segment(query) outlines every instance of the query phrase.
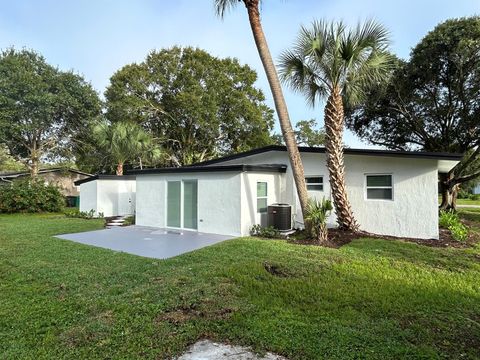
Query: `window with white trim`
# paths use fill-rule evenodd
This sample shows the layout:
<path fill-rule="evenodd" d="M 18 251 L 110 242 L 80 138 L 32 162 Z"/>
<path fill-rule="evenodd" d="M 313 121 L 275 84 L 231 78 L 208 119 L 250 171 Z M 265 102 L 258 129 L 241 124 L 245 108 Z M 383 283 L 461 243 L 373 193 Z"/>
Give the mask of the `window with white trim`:
<path fill-rule="evenodd" d="M 323 176 L 308 176 L 304 178 L 306 182 L 307 191 L 324 191 Z"/>
<path fill-rule="evenodd" d="M 267 182 L 257 182 L 257 213 L 266 213 L 267 211 L 268 193 Z"/>
<path fill-rule="evenodd" d="M 393 179 L 391 174 L 366 174 L 366 198 L 370 200 L 393 200 Z"/>

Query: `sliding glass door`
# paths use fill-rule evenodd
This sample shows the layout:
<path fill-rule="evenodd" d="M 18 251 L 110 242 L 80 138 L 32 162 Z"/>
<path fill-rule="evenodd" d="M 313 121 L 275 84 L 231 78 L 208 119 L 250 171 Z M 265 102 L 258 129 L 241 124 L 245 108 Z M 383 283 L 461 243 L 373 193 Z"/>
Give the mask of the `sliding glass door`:
<path fill-rule="evenodd" d="M 197 180 L 184 180 L 183 183 L 183 227 L 189 229 L 197 229 Z"/>
<path fill-rule="evenodd" d="M 198 226 L 197 220 L 198 196 L 198 185 L 197 180 L 185 180 L 181 181 L 167 181 L 167 227 L 178 228 L 192 229 L 196 230 Z"/>

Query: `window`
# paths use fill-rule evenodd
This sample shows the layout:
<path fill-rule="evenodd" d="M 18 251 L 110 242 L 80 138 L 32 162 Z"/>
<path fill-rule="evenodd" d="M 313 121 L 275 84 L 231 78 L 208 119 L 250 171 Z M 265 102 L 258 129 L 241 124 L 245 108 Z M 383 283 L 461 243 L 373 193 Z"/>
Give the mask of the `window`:
<path fill-rule="evenodd" d="M 323 191 L 323 177 L 321 176 L 310 176 L 305 178 L 307 189 L 309 191 Z"/>
<path fill-rule="evenodd" d="M 257 182 L 257 212 L 260 213 L 266 213 L 267 211 L 267 200 L 268 202 L 267 183 L 265 182 Z"/>
<path fill-rule="evenodd" d="M 366 198 L 374 200 L 393 200 L 393 194 L 392 175 L 386 174 L 374 174 L 370 175 L 366 175 Z"/>

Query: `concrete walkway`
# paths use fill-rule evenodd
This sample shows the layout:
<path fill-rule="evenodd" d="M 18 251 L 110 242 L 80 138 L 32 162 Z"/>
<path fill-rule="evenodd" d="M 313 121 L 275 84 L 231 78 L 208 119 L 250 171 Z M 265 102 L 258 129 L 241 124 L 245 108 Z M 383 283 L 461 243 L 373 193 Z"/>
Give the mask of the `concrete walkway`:
<path fill-rule="evenodd" d="M 287 360 L 283 357 L 269 353 L 267 353 L 263 358 L 255 354 L 248 348 L 240 346 L 235 346 L 224 344 L 215 343 L 208 340 L 202 340 L 193 345 L 188 351 L 176 360 L 222 360 L 226 359 L 233 360 Z"/>
<path fill-rule="evenodd" d="M 457 207 L 462 208 L 480 208 L 480 205 L 471 205 L 467 204 L 463 205 L 458 205 L 457 203 Z"/>
<path fill-rule="evenodd" d="M 224 241 L 233 238 L 232 236 L 204 233 L 189 231 L 171 231 L 163 229 L 139 226 L 130 226 L 78 233 L 58 235 L 57 238 L 69 240 L 84 244 L 91 245 L 141 256 L 153 258 L 164 259 L 172 257 L 198 249 Z"/>

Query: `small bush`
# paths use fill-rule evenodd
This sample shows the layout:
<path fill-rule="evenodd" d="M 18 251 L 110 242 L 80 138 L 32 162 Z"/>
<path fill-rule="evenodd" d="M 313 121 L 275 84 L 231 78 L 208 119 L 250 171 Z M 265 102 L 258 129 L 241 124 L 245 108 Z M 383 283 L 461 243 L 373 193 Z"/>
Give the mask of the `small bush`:
<path fill-rule="evenodd" d="M 124 219 L 124 221 L 123 225 L 126 226 L 135 225 L 135 215 L 131 216 L 129 216 Z"/>
<path fill-rule="evenodd" d="M 71 218 L 93 219 L 96 218 L 103 218 L 103 213 L 99 213 L 98 217 L 95 216 L 95 210 L 91 209 L 89 212 L 80 211 L 77 209 L 72 209 L 70 210 L 66 210 L 64 213 L 65 216 Z"/>
<path fill-rule="evenodd" d="M 470 200 L 477 201 L 479 201 L 480 199 L 480 194 L 470 194 L 469 196 Z"/>
<path fill-rule="evenodd" d="M 468 229 L 460 220 L 458 214 L 452 211 L 444 211 L 440 211 L 439 222 L 440 227 L 444 228 L 449 230 L 453 238 L 457 241 L 465 241 L 468 236 Z"/>
<path fill-rule="evenodd" d="M 253 236 L 261 237 L 266 238 L 277 238 L 281 235 L 280 234 L 279 230 L 278 230 L 272 226 L 264 227 L 258 224 L 255 225 L 254 224 L 250 230 L 250 235 Z"/>
<path fill-rule="evenodd" d="M 65 205 L 65 198 L 57 187 L 51 184 L 46 184 L 40 180 L 21 180 L 15 181 L 9 185 L 0 186 L 0 213 L 14 213 L 23 212 L 27 213 L 44 212 L 60 212 Z"/>
<path fill-rule="evenodd" d="M 460 199 L 469 199 L 471 194 L 466 190 L 462 189 L 460 189 L 457 194 L 457 198 Z"/>
<path fill-rule="evenodd" d="M 330 214 L 333 209 L 331 201 L 324 198 L 320 201 L 313 199 L 309 199 L 305 220 L 308 225 L 307 227 L 311 236 L 319 243 L 325 243 L 328 239 L 328 231 L 326 222 L 327 218 Z"/>

